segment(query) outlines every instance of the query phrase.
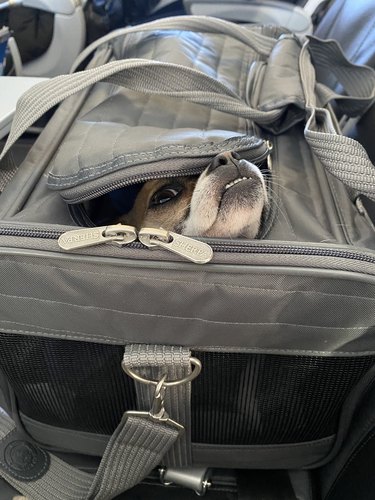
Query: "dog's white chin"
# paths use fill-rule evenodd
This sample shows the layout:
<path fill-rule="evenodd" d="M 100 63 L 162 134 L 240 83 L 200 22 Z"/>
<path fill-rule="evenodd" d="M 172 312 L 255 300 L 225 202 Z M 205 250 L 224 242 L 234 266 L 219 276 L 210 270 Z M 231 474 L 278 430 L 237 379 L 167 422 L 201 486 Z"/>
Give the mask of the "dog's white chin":
<path fill-rule="evenodd" d="M 214 223 L 207 228 L 207 224 L 202 224 L 202 219 L 198 213 L 193 213 L 193 215 L 187 219 L 182 229 L 182 234 L 189 236 L 196 236 L 220 238 L 244 238 L 253 239 L 259 234 L 260 225 L 264 204 L 259 202 L 259 205 L 251 210 L 251 215 L 247 209 L 234 209 L 229 212 L 225 218 L 221 217 L 215 218 Z"/>
<path fill-rule="evenodd" d="M 246 162 L 251 173 L 256 175 L 259 182 L 246 180 L 233 184 L 227 190 L 228 184 L 223 186 L 222 179 L 214 173 L 202 174 L 197 183 L 191 201 L 190 213 L 181 229 L 182 234 L 189 236 L 195 236 L 229 238 L 255 238 L 259 232 L 263 209 L 267 201 L 267 194 L 263 176 L 255 166 Z M 241 186 L 242 182 L 247 183 Z"/>

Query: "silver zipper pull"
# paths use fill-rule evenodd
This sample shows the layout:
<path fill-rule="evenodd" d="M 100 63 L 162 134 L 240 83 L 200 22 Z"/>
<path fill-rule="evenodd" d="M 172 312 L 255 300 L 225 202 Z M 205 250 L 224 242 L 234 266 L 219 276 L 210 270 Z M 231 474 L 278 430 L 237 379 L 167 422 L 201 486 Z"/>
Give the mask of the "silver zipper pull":
<path fill-rule="evenodd" d="M 209 245 L 205 243 L 186 236 L 162 229 L 148 228 L 142 228 L 138 234 L 139 241 L 149 248 L 161 247 L 177 254 L 195 263 L 202 264 L 208 263 L 213 258 L 213 250 Z"/>
<path fill-rule="evenodd" d="M 66 232 L 61 235 L 58 240 L 58 244 L 62 249 L 67 251 L 94 246 L 106 243 L 114 243 L 120 246 L 123 246 L 136 240 L 137 236 L 136 227 L 118 224 L 116 225 L 88 228 L 82 228 Z"/>

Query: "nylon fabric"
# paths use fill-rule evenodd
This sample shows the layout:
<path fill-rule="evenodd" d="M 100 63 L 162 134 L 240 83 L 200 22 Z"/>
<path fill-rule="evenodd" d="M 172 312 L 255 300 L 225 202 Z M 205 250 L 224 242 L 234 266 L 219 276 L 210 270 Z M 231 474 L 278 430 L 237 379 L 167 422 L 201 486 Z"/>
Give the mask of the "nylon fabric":
<path fill-rule="evenodd" d="M 158 259 L 166 256 L 145 251 L 152 261 L 140 261 L 136 263 L 134 254 L 124 261 L 123 249 L 118 249 L 118 259 L 89 258 L 85 256 L 75 259 L 54 258 L 56 252 L 41 259 L 38 255 L 13 255 L 11 249 L 1 253 L 0 268 L 2 287 L 0 306 L 0 331 L 23 334 L 117 344 L 137 343 L 154 344 L 156 325 L 159 343 L 168 345 L 177 340 L 179 345 L 244 349 L 248 352 L 289 353 L 306 354 L 310 352 L 341 355 L 373 353 L 374 311 L 374 291 L 373 264 L 366 265 L 360 260 L 349 268 L 351 272 L 337 272 L 327 270 L 328 265 L 335 269 L 344 269 L 350 259 L 333 258 L 328 261 L 326 256 L 301 255 L 296 266 L 296 255 L 239 254 L 237 262 L 241 272 L 227 274 L 223 266 L 206 268 L 177 264 L 161 267 Z M 110 332 L 103 332 L 103 324 L 111 325 Z M 351 277 L 353 272 L 361 273 L 355 281 Z M 264 270 L 264 266 L 274 269 L 273 273 Z M 103 294 L 104 289 L 112 290 L 111 294 Z M 329 314 L 315 314 L 325 309 Z M 126 266 L 121 263 L 129 261 L 132 265 Z M 22 292 L 18 286 L 22 280 Z M 144 300 L 148 311 L 144 311 Z M 154 297 L 164 297 L 160 301 Z"/>

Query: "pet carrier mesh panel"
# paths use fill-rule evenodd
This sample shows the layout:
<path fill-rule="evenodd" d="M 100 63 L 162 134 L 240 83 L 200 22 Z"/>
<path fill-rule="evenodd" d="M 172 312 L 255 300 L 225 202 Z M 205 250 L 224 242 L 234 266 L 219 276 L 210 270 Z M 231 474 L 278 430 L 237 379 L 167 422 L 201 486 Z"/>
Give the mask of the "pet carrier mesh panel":
<path fill-rule="evenodd" d="M 335 434 L 342 406 L 350 391 L 374 363 L 375 357 L 317 357 L 232 353 L 194 352 L 193 355 L 201 360 L 203 366 L 202 373 L 192 386 L 192 440 L 197 443 L 242 445 L 296 443 L 320 439 Z M 91 343 L 2 334 L 1 339 L 0 363 L 15 392 L 20 411 L 32 419 L 58 427 L 103 434 L 112 434 L 124 411 L 136 409 L 134 385 L 121 369 L 122 347 Z"/>

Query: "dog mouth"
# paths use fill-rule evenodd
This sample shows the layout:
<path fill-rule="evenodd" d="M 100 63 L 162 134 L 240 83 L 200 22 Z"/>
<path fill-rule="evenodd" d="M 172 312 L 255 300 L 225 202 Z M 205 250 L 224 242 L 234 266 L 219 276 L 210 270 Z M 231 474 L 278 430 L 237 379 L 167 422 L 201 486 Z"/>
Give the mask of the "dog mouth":
<path fill-rule="evenodd" d="M 244 177 L 239 177 L 228 183 L 224 186 L 224 191 L 228 191 L 227 190 L 241 182 L 248 180 L 250 179 L 248 177 L 242 176 Z"/>
<path fill-rule="evenodd" d="M 234 158 L 228 156 L 222 159 L 223 163 L 218 161 L 206 170 L 206 174 L 199 178 L 191 200 L 191 209 L 188 217 L 184 224 L 183 229 L 187 235 L 199 235 L 209 237 L 238 237 L 255 238 L 259 230 L 263 210 L 267 202 L 266 186 L 261 172 L 258 167 L 243 159 Z"/>

